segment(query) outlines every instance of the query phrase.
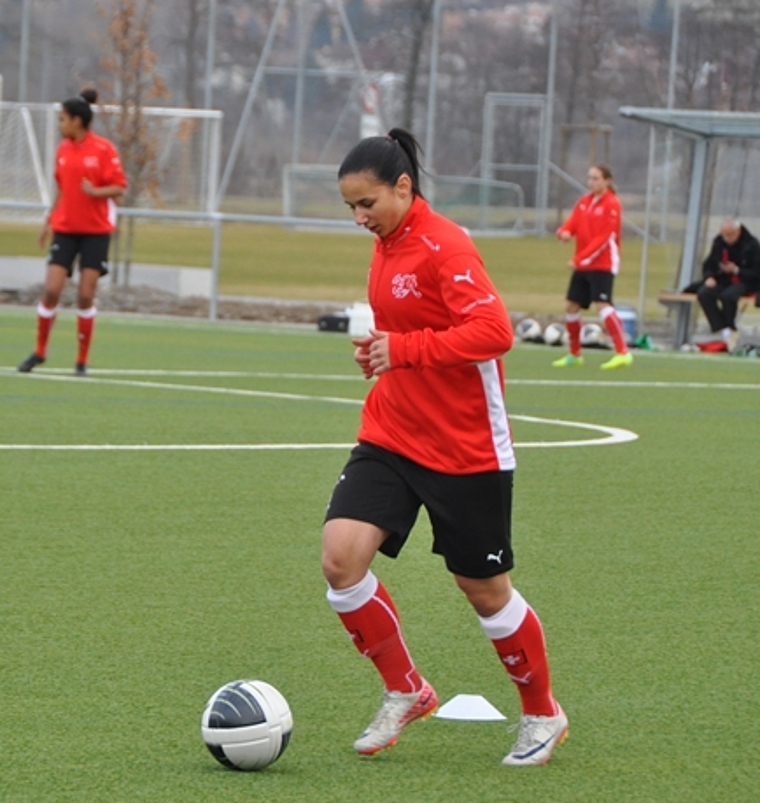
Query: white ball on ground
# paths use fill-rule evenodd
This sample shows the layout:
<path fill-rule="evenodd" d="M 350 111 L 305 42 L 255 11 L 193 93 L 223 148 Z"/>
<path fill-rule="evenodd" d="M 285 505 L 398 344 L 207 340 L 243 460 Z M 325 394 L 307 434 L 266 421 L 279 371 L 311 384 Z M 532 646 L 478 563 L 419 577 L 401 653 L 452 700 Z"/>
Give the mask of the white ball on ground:
<path fill-rule="evenodd" d="M 515 329 L 515 334 L 520 340 L 528 342 L 540 342 L 542 339 L 542 332 L 540 324 L 536 320 L 529 318 L 525 318 L 518 323 Z"/>
<path fill-rule="evenodd" d="M 551 323 L 544 329 L 543 336 L 544 342 L 549 345 L 560 345 L 562 342 L 562 338 L 566 328 L 562 324 L 556 323 Z"/>
<path fill-rule="evenodd" d="M 259 680 L 239 680 L 223 685 L 209 698 L 203 713 L 201 723 L 201 734 L 204 742 L 214 757 L 227 768 L 241 770 L 261 770 L 273 763 L 282 755 L 289 743 L 293 726 L 293 719 L 288 703 L 280 692 L 270 684 Z"/>

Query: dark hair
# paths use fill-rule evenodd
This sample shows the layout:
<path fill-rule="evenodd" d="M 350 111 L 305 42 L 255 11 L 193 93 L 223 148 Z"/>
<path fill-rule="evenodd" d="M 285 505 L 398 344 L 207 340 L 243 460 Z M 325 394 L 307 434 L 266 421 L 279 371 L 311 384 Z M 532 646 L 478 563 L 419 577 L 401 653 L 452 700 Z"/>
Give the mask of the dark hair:
<path fill-rule="evenodd" d="M 422 169 L 420 163 L 421 147 L 413 135 L 403 128 L 393 128 L 384 136 L 374 136 L 363 139 L 347 154 L 339 168 L 338 179 L 350 174 L 369 172 L 375 175 L 379 181 L 394 188 L 401 175 L 406 174 L 411 178 L 413 195 L 423 197 L 420 185 L 420 173 Z"/>
<path fill-rule="evenodd" d="M 613 175 L 610 166 L 605 163 L 597 163 L 592 165 L 592 168 L 599 170 L 603 177 L 608 183 L 608 189 L 615 193 L 617 192 L 613 183 Z"/>
<path fill-rule="evenodd" d="M 62 103 L 62 109 L 71 117 L 79 117 L 85 129 L 88 129 L 93 118 L 93 113 L 91 105 L 97 102 L 97 94 L 96 89 L 90 88 L 82 91 L 79 97 L 75 98 L 70 98 Z"/>

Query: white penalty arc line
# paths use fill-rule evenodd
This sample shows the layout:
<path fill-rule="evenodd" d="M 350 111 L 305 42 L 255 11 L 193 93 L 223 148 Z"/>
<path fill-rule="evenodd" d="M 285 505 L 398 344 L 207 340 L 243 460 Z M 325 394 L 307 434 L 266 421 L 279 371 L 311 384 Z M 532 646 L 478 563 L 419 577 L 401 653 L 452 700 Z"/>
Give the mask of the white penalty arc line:
<path fill-rule="evenodd" d="M 606 437 L 598 438 L 567 441 L 542 441 L 523 443 L 515 443 L 516 448 L 544 448 L 582 446 L 594 446 L 618 444 L 637 440 L 638 436 L 635 432 L 621 428 L 579 422 L 567 421 L 559 419 L 546 419 L 537 417 L 520 415 L 509 415 L 510 419 L 531 423 L 544 424 L 581 429 L 604 433 Z"/>
<path fill-rule="evenodd" d="M 353 444 L 46 444 L 0 444 L 0 451 L 30 451 L 39 450 L 62 451 L 252 451 L 350 449 Z M 173 391 L 183 391 L 300 401 L 333 403 L 356 406 L 364 403 L 364 399 L 349 399 L 341 397 L 320 396 L 198 385 L 180 384 L 99 377 L 85 380 L 69 375 L 39 372 L 29 377 L 39 380 L 102 384 L 114 386 L 141 387 Z M 544 419 L 530 416 L 510 415 L 512 420 L 589 430 L 604 433 L 602 438 L 561 441 L 515 442 L 515 448 L 548 448 L 619 444 L 639 439 L 637 434 L 625 429 L 558 419 Z"/>
<path fill-rule="evenodd" d="M 355 443 L 286 444 L 0 444 L 0 451 L 302 451 L 325 450 L 348 450 L 354 447 Z M 516 449 L 613 445 L 638 440 L 638 435 L 631 431 L 620 428 L 556 419 L 544 419 L 531 416 L 511 415 L 510 419 L 534 423 L 582 429 L 603 433 L 604 437 L 591 439 L 555 441 L 515 442 Z"/>

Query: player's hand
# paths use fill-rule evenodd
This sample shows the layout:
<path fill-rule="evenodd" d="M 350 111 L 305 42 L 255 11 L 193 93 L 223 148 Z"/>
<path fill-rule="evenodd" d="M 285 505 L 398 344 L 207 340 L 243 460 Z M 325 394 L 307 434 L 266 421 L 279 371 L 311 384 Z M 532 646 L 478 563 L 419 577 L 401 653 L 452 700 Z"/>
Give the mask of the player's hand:
<path fill-rule="evenodd" d="M 715 278 L 711 276 L 708 276 L 704 281 L 704 285 L 709 288 L 713 288 L 716 287 L 717 283 Z"/>
<path fill-rule="evenodd" d="M 351 341 L 355 347 L 354 358 L 361 370 L 364 377 L 368 380 L 374 376 L 369 364 L 370 359 L 369 352 L 369 348 L 373 340 L 370 336 L 365 338 L 355 339 Z"/>
<path fill-rule="evenodd" d="M 563 242 L 568 242 L 572 239 L 572 235 L 567 231 L 562 229 L 557 229 L 557 237 Z"/>
<path fill-rule="evenodd" d="M 89 179 L 86 178 L 81 181 L 80 187 L 85 194 L 91 197 L 97 197 L 96 189 L 92 183 Z"/>
<path fill-rule="evenodd" d="M 370 329 L 370 336 L 372 340 L 368 350 L 369 354 L 369 366 L 374 376 L 378 376 L 392 368 L 390 357 L 390 348 L 389 333 L 373 329 Z"/>
<path fill-rule="evenodd" d="M 370 378 L 381 374 L 391 369 L 389 341 L 389 333 L 371 329 L 368 336 L 364 338 L 351 340 L 356 347 L 354 358 L 361 368 L 366 378 Z"/>
<path fill-rule="evenodd" d="M 567 263 L 567 267 L 574 269 L 576 268 L 576 266 L 573 260 L 571 258 Z"/>

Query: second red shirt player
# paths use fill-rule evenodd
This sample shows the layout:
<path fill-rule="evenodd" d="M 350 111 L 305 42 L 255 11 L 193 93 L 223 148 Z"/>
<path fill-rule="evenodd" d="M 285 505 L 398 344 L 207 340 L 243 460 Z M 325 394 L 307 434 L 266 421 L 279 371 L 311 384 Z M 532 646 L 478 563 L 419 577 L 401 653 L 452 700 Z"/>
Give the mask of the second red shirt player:
<path fill-rule="evenodd" d="M 29 372 L 45 361 L 50 333 L 57 314 L 60 297 L 67 279 L 72 276 L 75 260 L 79 258 L 80 275 L 77 297 L 77 326 L 78 348 L 75 367 L 76 375 L 85 376 L 96 311 L 94 303 L 97 280 L 108 272 L 107 264 L 110 236 L 115 227 L 115 200 L 124 193 L 128 183 L 117 150 L 110 141 L 90 131 L 93 114 L 91 106 L 98 99 L 95 90 L 85 90 L 79 97 L 64 101 L 59 116 L 59 130 L 63 138 L 57 151 L 55 177 L 58 189 L 56 197 L 39 237 L 40 246 L 44 247 L 53 234 L 44 289 L 37 308 L 37 341 L 35 351 L 17 367 L 20 372 Z"/>

